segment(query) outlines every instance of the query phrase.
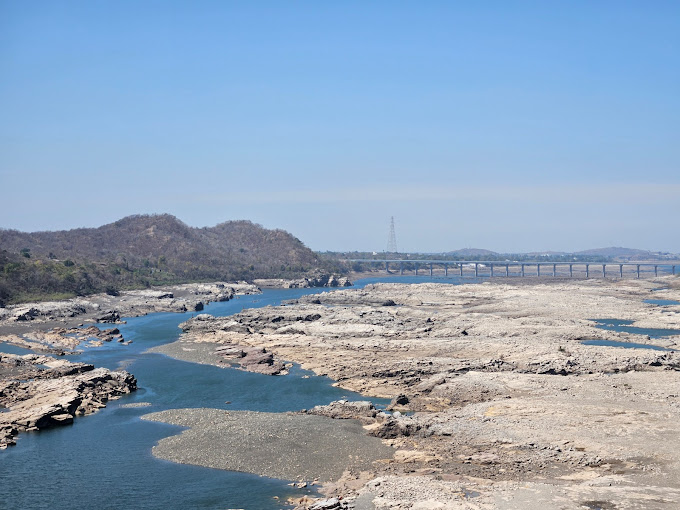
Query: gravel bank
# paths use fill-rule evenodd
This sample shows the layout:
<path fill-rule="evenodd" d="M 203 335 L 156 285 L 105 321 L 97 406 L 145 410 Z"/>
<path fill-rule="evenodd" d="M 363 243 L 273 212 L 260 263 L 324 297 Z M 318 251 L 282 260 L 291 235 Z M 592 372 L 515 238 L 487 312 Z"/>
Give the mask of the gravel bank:
<path fill-rule="evenodd" d="M 356 472 L 370 469 L 375 460 L 392 458 L 394 450 L 375 437 L 368 437 L 359 422 L 351 420 L 335 420 L 323 417 L 280 413 L 262 413 L 246 411 L 227 411 L 203 408 L 170 410 L 144 415 L 143 419 L 190 427 L 179 435 L 163 439 L 153 449 L 153 454 L 158 457 L 176 462 L 251 473 L 286 480 L 312 480 L 327 481 L 339 479 L 346 470 Z"/>

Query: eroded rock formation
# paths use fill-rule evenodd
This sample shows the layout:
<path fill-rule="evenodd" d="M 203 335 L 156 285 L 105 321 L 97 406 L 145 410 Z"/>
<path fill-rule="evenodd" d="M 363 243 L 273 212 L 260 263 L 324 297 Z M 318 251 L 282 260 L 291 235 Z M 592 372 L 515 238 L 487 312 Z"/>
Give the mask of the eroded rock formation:
<path fill-rule="evenodd" d="M 124 371 L 112 371 L 87 364 L 70 362 L 62 359 L 58 360 L 48 356 L 34 355 L 19 356 L 7 354 L 0 354 L 0 409 L 0 448 L 4 448 L 15 443 L 15 436 L 21 431 L 34 431 L 55 426 L 72 423 L 74 417 L 92 413 L 105 406 L 108 400 L 127 394 L 136 389 L 136 380 L 132 375 Z"/>

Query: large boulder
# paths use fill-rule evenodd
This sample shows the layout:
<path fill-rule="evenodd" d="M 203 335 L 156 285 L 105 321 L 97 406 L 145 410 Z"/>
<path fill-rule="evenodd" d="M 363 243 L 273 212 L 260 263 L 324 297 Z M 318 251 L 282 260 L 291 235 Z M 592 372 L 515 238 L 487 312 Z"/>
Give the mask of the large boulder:
<path fill-rule="evenodd" d="M 117 311 L 113 310 L 112 311 L 108 311 L 96 319 L 96 322 L 101 323 L 120 323 L 120 315 Z"/>

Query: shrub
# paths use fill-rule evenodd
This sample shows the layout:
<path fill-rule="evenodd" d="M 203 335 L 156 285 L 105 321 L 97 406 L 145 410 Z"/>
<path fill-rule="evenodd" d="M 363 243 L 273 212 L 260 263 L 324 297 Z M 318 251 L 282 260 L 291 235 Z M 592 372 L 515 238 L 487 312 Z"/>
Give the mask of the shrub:
<path fill-rule="evenodd" d="M 105 292 L 107 295 L 114 296 L 119 296 L 120 294 L 119 290 L 114 287 L 114 286 L 109 285 L 107 286 L 106 287 Z"/>

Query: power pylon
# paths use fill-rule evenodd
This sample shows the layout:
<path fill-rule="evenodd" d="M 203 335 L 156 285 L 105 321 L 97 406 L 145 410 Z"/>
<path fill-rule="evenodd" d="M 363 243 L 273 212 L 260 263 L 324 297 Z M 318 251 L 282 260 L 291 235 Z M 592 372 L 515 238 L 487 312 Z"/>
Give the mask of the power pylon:
<path fill-rule="evenodd" d="M 392 215 L 390 223 L 390 229 L 388 238 L 387 249 L 387 253 L 397 253 L 397 245 L 395 229 L 394 218 Z"/>

